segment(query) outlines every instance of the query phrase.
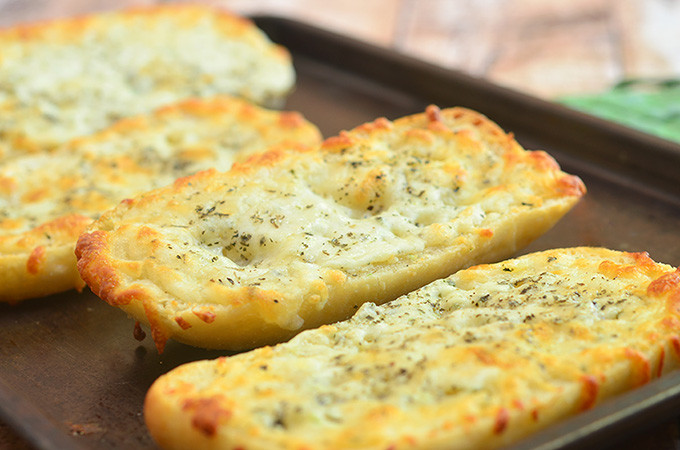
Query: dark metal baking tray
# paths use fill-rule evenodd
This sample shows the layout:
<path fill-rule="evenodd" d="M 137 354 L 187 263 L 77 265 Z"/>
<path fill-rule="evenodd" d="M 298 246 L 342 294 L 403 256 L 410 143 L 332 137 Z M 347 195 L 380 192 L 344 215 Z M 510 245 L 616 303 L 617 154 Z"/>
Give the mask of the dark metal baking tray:
<path fill-rule="evenodd" d="M 294 21 L 273 17 L 256 17 L 256 22 L 276 41 L 291 49 L 298 74 L 298 86 L 285 107 L 301 111 L 328 136 L 380 116 L 394 118 L 421 111 L 431 102 L 442 107 L 459 105 L 477 109 L 514 134 L 526 148 L 548 150 L 567 171 L 581 175 L 589 190 L 585 199 L 553 229 L 523 252 L 554 247 L 594 245 L 629 251 L 648 251 L 655 260 L 680 266 L 680 146 L 675 144 L 435 66 Z M 158 376 L 186 361 L 216 357 L 225 353 L 202 350 L 171 342 L 160 356 L 149 338 L 139 342 L 133 338 L 133 321 L 88 292 L 73 292 L 27 301 L 16 306 L 0 305 L 0 423 L 0 442 L 22 442 L 39 449 L 90 448 L 150 448 L 154 446 L 144 426 L 142 412 L 145 391 Z M 677 420 L 680 403 L 680 373 L 674 373 L 546 430 L 517 445 L 521 448 L 627 447 L 623 442 L 660 423 Z"/>

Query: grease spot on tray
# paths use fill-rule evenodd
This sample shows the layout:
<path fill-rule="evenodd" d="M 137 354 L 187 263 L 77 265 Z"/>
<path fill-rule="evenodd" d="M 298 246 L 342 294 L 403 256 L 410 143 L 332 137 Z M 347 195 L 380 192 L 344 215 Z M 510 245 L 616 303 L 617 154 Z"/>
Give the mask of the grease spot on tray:
<path fill-rule="evenodd" d="M 107 430 L 96 423 L 87 423 L 81 424 L 66 422 L 66 424 L 69 428 L 69 433 L 74 436 L 78 436 L 101 433 Z"/>

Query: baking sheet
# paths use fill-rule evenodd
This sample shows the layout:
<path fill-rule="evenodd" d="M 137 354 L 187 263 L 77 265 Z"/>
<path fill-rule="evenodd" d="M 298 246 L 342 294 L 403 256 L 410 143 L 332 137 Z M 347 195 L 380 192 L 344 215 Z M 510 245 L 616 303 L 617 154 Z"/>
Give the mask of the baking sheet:
<path fill-rule="evenodd" d="M 648 251 L 655 260 L 680 266 L 680 146 L 675 144 L 596 119 L 394 53 L 286 19 L 260 16 L 257 21 L 273 39 L 291 48 L 298 73 L 298 86 L 285 107 L 300 111 L 319 126 L 326 137 L 382 115 L 391 119 L 423 110 L 431 102 L 443 107 L 460 105 L 477 109 L 513 133 L 526 148 L 548 150 L 566 170 L 584 178 L 589 194 L 556 227 L 521 253 L 548 248 L 579 245 L 598 245 L 626 251 Z M 158 355 L 149 336 L 140 342 L 133 337 L 134 322 L 87 291 L 80 294 L 73 292 L 27 301 L 16 306 L 0 305 L 0 420 L 29 445 L 37 449 L 92 448 L 155 448 L 143 424 L 142 408 L 145 392 L 157 377 L 184 362 L 220 356 L 226 352 L 200 350 L 170 341 L 163 355 Z M 519 444 L 518 448 L 580 448 L 622 444 L 626 439 L 664 421 L 676 420 L 680 406 L 680 374 L 672 374 L 536 435 Z"/>

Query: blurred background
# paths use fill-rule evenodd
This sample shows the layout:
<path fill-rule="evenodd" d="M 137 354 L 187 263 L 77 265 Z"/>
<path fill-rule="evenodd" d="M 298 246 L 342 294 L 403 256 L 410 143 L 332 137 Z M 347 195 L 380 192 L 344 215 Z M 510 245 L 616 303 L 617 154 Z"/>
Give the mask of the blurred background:
<path fill-rule="evenodd" d="M 272 14 L 295 18 L 422 58 L 444 66 L 462 70 L 526 92 L 545 97 L 598 92 L 607 89 L 624 78 L 680 78 L 680 0 L 346 0 L 332 1 L 306 0 L 221 0 L 204 2 L 220 5 L 242 14 Z M 0 0 L 0 25 L 5 26 L 21 21 L 35 20 L 133 5 L 157 3 L 152 0 Z"/>
<path fill-rule="evenodd" d="M 680 0 L 332 0 L 207 0 L 203 2 L 221 6 L 243 15 L 262 14 L 282 16 L 306 22 L 476 76 L 541 98 L 558 101 L 675 140 L 680 140 Z M 0 26 L 102 10 L 158 3 L 160 0 L 0 0 Z"/>

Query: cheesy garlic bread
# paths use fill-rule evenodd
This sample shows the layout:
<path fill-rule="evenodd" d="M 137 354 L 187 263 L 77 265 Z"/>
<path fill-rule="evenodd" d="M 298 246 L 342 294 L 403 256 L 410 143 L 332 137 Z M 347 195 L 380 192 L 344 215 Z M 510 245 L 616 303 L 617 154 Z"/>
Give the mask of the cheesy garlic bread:
<path fill-rule="evenodd" d="M 480 114 L 462 108 L 441 109 L 431 105 L 426 112 L 392 121 L 380 119 L 327 139 L 319 149 L 277 150 L 258 155 L 226 172 L 208 171 L 178 180 L 173 184 L 126 201 L 102 216 L 79 240 L 76 250 L 80 274 L 96 295 L 148 325 L 160 351 L 169 337 L 196 346 L 237 350 L 283 341 L 303 329 L 347 318 L 365 301 L 383 303 L 472 264 L 506 258 L 553 226 L 586 192 L 580 179 L 560 171 L 556 162 L 543 151 L 526 151 L 509 135 Z"/>
<path fill-rule="evenodd" d="M 162 448 L 259 449 L 482 449 L 503 447 L 564 418 L 590 408 L 606 398 L 641 385 L 677 367 L 680 355 L 680 270 L 653 261 L 645 253 L 627 253 L 597 248 L 547 250 L 491 265 L 474 266 L 380 306 L 367 302 L 350 320 L 301 333 L 288 342 L 229 357 L 185 364 L 160 377 L 150 388 L 145 401 L 145 420 L 152 435 Z"/>
<path fill-rule="evenodd" d="M 124 199 L 153 188 L 172 183 L 177 178 L 210 168 L 229 169 L 233 162 L 273 146 L 317 145 L 321 140 L 319 130 L 297 113 L 266 110 L 238 98 L 217 97 L 209 99 L 193 99 L 161 108 L 153 113 L 123 120 L 94 135 L 73 140 L 50 153 L 24 154 L 0 164 L 0 302 L 12 302 L 51 294 L 84 286 L 77 271 L 74 251 L 77 238 L 95 218 Z"/>
<path fill-rule="evenodd" d="M 290 56 L 286 49 L 273 44 L 252 22 L 219 9 L 203 5 L 167 4 L 15 26 L 0 31 L 0 160 L 24 153 L 48 151 L 71 139 L 101 130 L 123 118 L 150 112 L 164 105 L 192 97 L 212 97 L 218 95 L 236 95 L 267 107 L 279 107 L 294 85 L 295 75 Z"/>

